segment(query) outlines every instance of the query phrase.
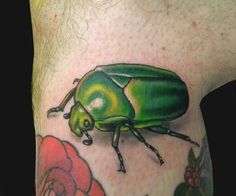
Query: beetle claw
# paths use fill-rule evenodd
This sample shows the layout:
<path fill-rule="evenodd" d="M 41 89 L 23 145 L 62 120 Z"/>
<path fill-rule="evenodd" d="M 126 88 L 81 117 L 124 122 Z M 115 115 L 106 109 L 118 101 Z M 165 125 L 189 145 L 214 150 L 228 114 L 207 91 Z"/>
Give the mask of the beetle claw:
<path fill-rule="evenodd" d="M 160 165 L 163 165 L 164 163 L 163 159 L 160 159 Z"/>
<path fill-rule="evenodd" d="M 126 170 L 124 164 L 122 163 L 124 162 L 120 163 L 120 169 L 116 170 L 120 172 L 126 173 Z"/>
<path fill-rule="evenodd" d="M 124 169 L 120 169 L 116 171 L 126 173 L 126 170 Z"/>
<path fill-rule="evenodd" d="M 89 139 L 86 139 L 82 141 L 83 144 L 88 146 L 92 144 L 93 142 L 93 141 Z"/>
<path fill-rule="evenodd" d="M 84 145 L 91 145 L 93 142 L 92 138 L 88 133 L 87 131 L 84 131 L 85 136 L 86 135 L 88 139 L 86 139 L 82 141 Z"/>

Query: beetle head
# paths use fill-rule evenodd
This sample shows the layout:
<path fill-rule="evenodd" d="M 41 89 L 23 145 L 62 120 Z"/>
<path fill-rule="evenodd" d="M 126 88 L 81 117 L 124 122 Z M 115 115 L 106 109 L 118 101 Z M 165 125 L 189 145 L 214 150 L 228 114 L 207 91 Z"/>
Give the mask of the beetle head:
<path fill-rule="evenodd" d="M 72 106 L 69 118 L 69 125 L 73 133 L 74 132 L 78 137 L 82 137 L 84 131 L 88 131 L 93 129 L 94 127 L 94 121 L 92 117 L 86 110 L 79 101 L 77 102 L 76 102 L 74 106 Z"/>

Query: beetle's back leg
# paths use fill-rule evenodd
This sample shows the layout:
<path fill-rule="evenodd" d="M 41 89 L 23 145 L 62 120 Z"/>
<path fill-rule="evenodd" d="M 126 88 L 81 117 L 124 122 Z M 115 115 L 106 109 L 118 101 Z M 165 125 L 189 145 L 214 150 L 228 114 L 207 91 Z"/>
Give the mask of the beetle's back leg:
<path fill-rule="evenodd" d="M 132 133 L 140 142 L 144 143 L 146 147 L 153 151 L 155 153 L 159 160 L 161 165 L 165 163 L 164 162 L 163 159 L 158 150 L 151 145 L 147 142 L 146 141 L 142 135 L 140 134 L 138 130 L 132 127 L 129 127 L 131 132 L 132 132 Z"/>
<path fill-rule="evenodd" d="M 123 158 L 121 154 L 118 146 L 119 144 L 120 130 L 120 126 L 117 126 L 113 135 L 112 141 L 112 145 L 115 150 L 119 160 L 120 164 L 120 169 L 117 171 L 120 171 L 126 173 L 126 170 L 124 164 Z"/>
<path fill-rule="evenodd" d="M 75 88 L 71 89 L 67 94 L 60 104 L 59 106 L 51 108 L 47 111 L 47 117 L 49 117 L 50 113 L 55 112 L 61 112 L 59 111 L 63 112 L 66 105 L 69 101 L 74 95 L 76 90 L 76 86 Z"/>
<path fill-rule="evenodd" d="M 199 147 L 200 145 L 196 142 L 192 140 L 189 136 L 175 132 L 171 130 L 170 129 L 163 126 L 159 126 L 155 127 L 152 127 L 144 129 L 155 133 L 161 134 L 165 134 L 181 139 L 191 143 Z"/>

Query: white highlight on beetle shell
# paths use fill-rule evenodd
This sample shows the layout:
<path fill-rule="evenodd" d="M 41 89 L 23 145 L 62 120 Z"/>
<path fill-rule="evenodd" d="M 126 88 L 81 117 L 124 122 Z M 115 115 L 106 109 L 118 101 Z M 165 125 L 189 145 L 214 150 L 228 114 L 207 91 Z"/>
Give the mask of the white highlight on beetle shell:
<path fill-rule="evenodd" d="M 80 113 L 84 113 L 84 110 L 81 108 L 79 108 L 78 112 Z"/>
<path fill-rule="evenodd" d="M 92 109 L 97 108 L 101 108 L 103 105 L 103 100 L 101 98 L 97 98 L 95 99 L 88 105 L 86 109 L 87 109 L 87 110 L 89 113 Z"/>

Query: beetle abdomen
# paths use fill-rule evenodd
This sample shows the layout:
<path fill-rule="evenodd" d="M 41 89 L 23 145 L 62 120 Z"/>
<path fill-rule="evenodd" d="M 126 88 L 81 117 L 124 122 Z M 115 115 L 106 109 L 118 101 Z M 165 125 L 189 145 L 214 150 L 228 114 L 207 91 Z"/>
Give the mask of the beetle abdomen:
<path fill-rule="evenodd" d="M 133 106 L 135 112 L 135 116 L 134 120 L 138 121 L 157 120 L 163 121 L 175 119 L 183 114 L 187 111 L 189 102 L 189 98 L 187 88 L 184 82 L 179 79 L 175 80 L 160 79 L 152 78 L 136 78 L 129 81 L 124 90 L 126 96 Z"/>

